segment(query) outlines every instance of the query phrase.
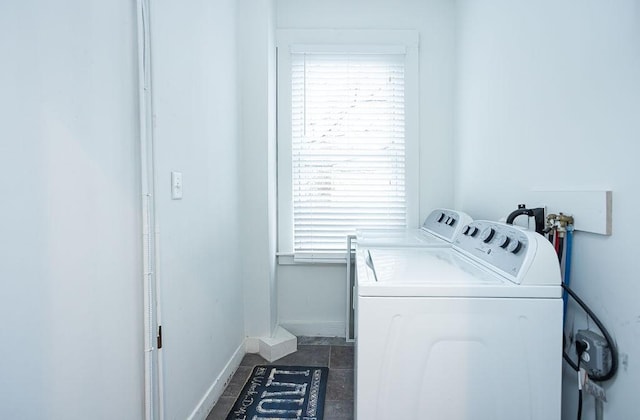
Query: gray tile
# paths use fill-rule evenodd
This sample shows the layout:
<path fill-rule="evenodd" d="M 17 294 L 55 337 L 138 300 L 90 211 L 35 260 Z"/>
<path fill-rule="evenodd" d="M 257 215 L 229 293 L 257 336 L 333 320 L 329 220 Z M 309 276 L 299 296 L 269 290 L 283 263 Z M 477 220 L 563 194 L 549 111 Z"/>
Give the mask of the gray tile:
<path fill-rule="evenodd" d="M 353 400 L 354 396 L 354 371 L 350 369 L 331 369 L 329 373 L 326 400 Z"/>
<path fill-rule="evenodd" d="M 273 362 L 271 364 L 275 365 L 306 366 L 323 366 L 328 367 L 329 363 L 330 346 L 318 345 L 309 346 L 307 345 L 299 345 L 297 351 Z"/>
<path fill-rule="evenodd" d="M 354 369 L 354 347 L 338 346 L 331 346 L 330 357 L 330 362 L 329 367 L 332 369 Z"/>
<path fill-rule="evenodd" d="M 298 345 L 321 345 L 344 346 L 353 346 L 353 342 L 346 342 L 345 338 L 339 337 L 313 337 L 301 336 L 297 337 L 297 341 Z"/>
<path fill-rule="evenodd" d="M 324 412 L 324 420 L 353 420 L 354 416 L 354 405 L 353 401 L 347 400 L 333 400 L 331 401 L 325 401 Z"/>
<path fill-rule="evenodd" d="M 211 411 L 205 420 L 225 420 L 227 415 L 228 415 L 235 402 L 235 397 L 221 397 Z"/>
<path fill-rule="evenodd" d="M 224 420 L 231 408 L 254 366 L 271 364 L 278 365 L 330 366 L 325 407 L 325 415 L 324 420 L 353 420 L 353 348 L 349 347 L 351 343 L 346 343 L 344 339 L 332 338 L 319 338 L 311 337 L 309 341 L 299 339 L 297 352 L 270 363 L 257 354 L 246 354 L 224 393 L 207 417 L 207 420 Z M 305 344 L 310 342 L 319 344 Z"/>
<path fill-rule="evenodd" d="M 226 389 L 224 391 L 222 395 L 224 397 L 230 397 L 237 398 L 239 394 L 250 375 L 254 367 L 244 366 L 240 366 L 234 374 Z"/>
<path fill-rule="evenodd" d="M 243 358 L 240 364 L 240 366 L 256 367 L 254 366 L 259 365 L 269 364 L 269 362 L 267 361 L 258 354 L 256 353 L 247 353 Z"/>

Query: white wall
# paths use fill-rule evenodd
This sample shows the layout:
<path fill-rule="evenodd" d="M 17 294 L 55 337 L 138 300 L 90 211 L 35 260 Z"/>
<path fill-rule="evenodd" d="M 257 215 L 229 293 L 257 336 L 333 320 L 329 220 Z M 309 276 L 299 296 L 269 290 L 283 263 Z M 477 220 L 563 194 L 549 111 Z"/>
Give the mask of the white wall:
<path fill-rule="evenodd" d="M 253 338 L 270 337 L 277 320 L 275 263 L 276 265 L 276 163 L 275 124 L 276 120 L 275 73 L 275 20 L 273 0 L 239 0 L 238 5 L 238 67 L 240 110 L 239 128 L 241 139 L 241 166 L 242 220 L 240 233 L 243 239 L 242 250 L 242 272 L 245 290 L 245 335 Z"/>
<path fill-rule="evenodd" d="M 314 336 L 345 336 L 346 290 L 346 269 L 344 264 L 317 264 L 304 266 L 292 265 L 282 265 L 278 267 L 278 313 L 281 326 L 295 335 Z"/>
<path fill-rule="evenodd" d="M 136 29 L 135 2 L 73 1 L 51 2 L 36 0 L 0 3 L 0 128 L 0 162 L 3 174 L 0 178 L 0 377 L 0 419 L 139 419 L 143 417 L 143 346 L 141 232 L 137 88 Z"/>
<path fill-rule="evenodd" d="M 420 88 L 420 128 L 420 182 L 419 213 L 422 221 L 433 207 L 453 205 L 453 86 L 455 78 L 455 2 L 444 0 L 277 0 L 277 27 L 281 29 L 407 29 L 419 31 L 420 40 L 419 80 Z M 301 332 L 312 335 L 317 333 L 319 324 L 323 330 L 331 327 L 336 322 L 344 323 L 345 318 L 346 280 L 346 269 L 344 265 L 331 268 L 299 266 L 280 266 L 278 273 L 278 299 L 279 320 L 282 325 L 308 323 L 310 328 Z M 315 297 L 315 310 L 309 310 L 302 295 Z"/>
<path fill-rule="evenodd" d="M 163 339 L 165 413 L 166 419 L 183 419 L 189 416 L 244 341 L 243 296 L 238 249 L 240 242 L 238 216 L 239 211 L 238 150 L 236 68 L 236 5 L 234 0 L 216 1 L 191 0 L 182 2 L 154 1 L 151 6 L 153 97 L 155 122 L 156 182 L 157 221 L 160 227 L 160 255 L 159 274 Z M 170 171 L 183 172 L 183 200 L 170 200 Z"/>
<path fill-rule="evenodd" d="M 628 367 L 622 366 L 616 379 L 606 384 L 609 401 L 605 406 L 604 417 L 608 419 L 639 418 L 640 411 L 635 400 L 640 381 L 640 316 L 637 298 L 640 294 L 640 285 L 637 281 L 637 238 L 640 232 L 636 219 L 640 187 L 636 158 L 640 153 L 640 2 L 633 0 L 622 0 L 614 2 L 586 1 L 563 1 L 515 2 L 507 0 L 476 1 L 459 1 L 458 38 L 457 175 L 456 204 L 477 218 L 497 218 L 507 214 L 520 202 L 526 203 L 531 188 L 570 189 L 611 189 L 613 193 L 613 236 L 607 237 L 579 232 L 575 235 L 573 286 L 612 332 L 621 352 L 628 355 Z M 565 370 L 563 399 L 563 419 L 575 419 L 577 396 L 575 374 Z M 593 399 L 586 397 L 583 418 L 593 419 Z M 571 310 L 568 319 L 584 326 L 584 315 Z"/>

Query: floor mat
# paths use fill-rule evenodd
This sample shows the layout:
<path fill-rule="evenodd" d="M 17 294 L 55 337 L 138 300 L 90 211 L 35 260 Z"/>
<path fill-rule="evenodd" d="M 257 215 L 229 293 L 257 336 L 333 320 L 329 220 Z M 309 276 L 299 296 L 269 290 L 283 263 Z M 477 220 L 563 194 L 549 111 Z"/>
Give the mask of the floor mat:
<path fill-rule="evenodd" d="M 265 419 L 276 420 L 294 419 L 299 420 L 323 420 L 327 380 L 329 370 L 325 367 L 260 365 L 255 367 L 231 410 L 225 420 Z"/>

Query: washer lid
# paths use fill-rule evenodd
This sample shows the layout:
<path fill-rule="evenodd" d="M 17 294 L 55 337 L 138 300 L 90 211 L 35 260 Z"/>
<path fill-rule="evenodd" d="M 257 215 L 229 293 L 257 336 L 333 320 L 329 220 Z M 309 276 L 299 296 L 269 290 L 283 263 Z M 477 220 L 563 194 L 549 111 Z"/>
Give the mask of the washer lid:
<path fill-rule="evenodd" d="M 476 266 L 447 250 L 437 250 L 433 252 L 424 252 L 420 250 L 410 250 L 404 251 L 393 249 L 368 249 L 376 281 L 380 283 L 407 283 L 484 284 L 504 284 L 506 280 Z"/>
<path fill-rule="evenodd" d="M 357 232 L 357 242 L 360 247 L 392 247 L 396 246 L 407 247 L 451 247 L 451 243 L 444 240 L 422 229 L 381 230 L 362 230 Z"/>
<path fill-rule="evenodd" d="M 406 249 L 374 249 L 362 250 L 358 260 L 358 295 L 363 296 L 406 296 L 459 297 L 548 297 L 557 298 L 561 297 L 561 288 L 556 286 L 540 286 L 518 285 L 470 260 L 452 249 L 438 248 L 424 249 L 408 248 Z"/>

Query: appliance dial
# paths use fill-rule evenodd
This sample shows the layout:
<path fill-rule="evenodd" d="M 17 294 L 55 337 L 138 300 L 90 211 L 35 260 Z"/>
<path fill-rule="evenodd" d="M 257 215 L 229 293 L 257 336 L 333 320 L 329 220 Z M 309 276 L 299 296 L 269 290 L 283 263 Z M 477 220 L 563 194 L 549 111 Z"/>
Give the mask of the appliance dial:
<path fill-rule="evenodd" d="M 481 239 L 486 243 L 490 242 L 494 236 L 495 232 L 495 231 L 493 228 L 489 227 L 483 231 L 481 235 Z"/>
<path fill-rule="evenodd" d="M 507 247 L 507 249 L 508 251 L 513 253 L 514 254 L 518 253 L 522 247 L 522 243 L 519 240 L 515 239 L 509 243 Z"/>
<path fill-rule="evenodd" d="M 506 248 L 509 243 L 510 243 L 511 239 L 505 234 L 500 234 L 497 239 L 497 241 L 498 245 L 502 248 Z"/>
<path fill-rule="evenodd" d="M 479 231 L 477 227 L 473 226 L 469 226 L 468 235 L 469 236 L 474 237 L 478 232 Z"/>
<path fill-rule="evenodd" d="M 445 219 L 445 215 L 444 213 L 440 213 L 439 218 L 438 216 L 437 221 L 439 223 L 443 223 L 441 222 Z"/>

